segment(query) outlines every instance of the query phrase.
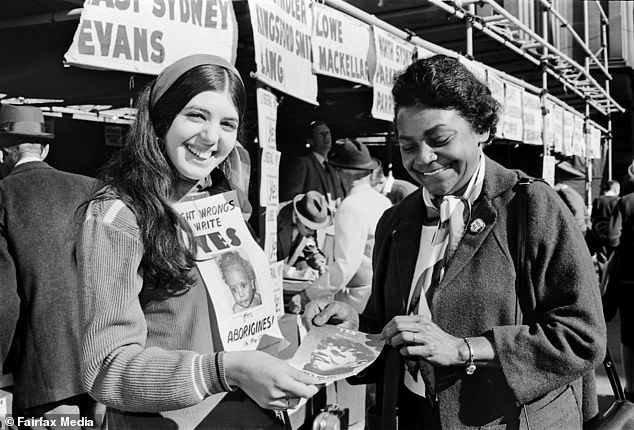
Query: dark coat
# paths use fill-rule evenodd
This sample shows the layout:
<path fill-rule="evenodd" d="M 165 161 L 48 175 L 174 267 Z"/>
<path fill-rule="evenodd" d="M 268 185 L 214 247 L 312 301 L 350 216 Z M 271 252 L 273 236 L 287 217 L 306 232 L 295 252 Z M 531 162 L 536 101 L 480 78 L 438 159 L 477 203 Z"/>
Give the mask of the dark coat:
<path fill-rule="evenodd" d="M 329 168 L 328 173 L 322 164 L 314 155 L 310 154 L 305 156 L 297 157 L 290 162 L 281 170 L 280 193 L 280 202 L 291 200 L 297 195 L 305 193 L 312 190 L 318 191 L 327 197 L 329 193 L 332 200 L 343 199 L 345 195 L 339 175 L 335 168 Z"/>
<path fill-rule="evenodd" d="M 441 283 L 430 295 L 429 302 L 434 321 L 440 328 L 457 337 L 491 335 L 500 361 L 500 369 L 479 367 L 472 376 L 466 375 L 464 367 L 435 368 L 439 405 L 438 409 L 443 428 L 455 429 L 494 425 L 496 429 L 514 428 L 520 418 L 520 404 L 526 404 L 532 428 L 547 429 L 580 428 L 581 377 L 602 361 L 605 352 L 606 330 L 593 265 L 582 236 L 570 212 L 551 188 L 539 181 L 529 185 L 527 257 L 529 303 L 524 303 L 526 325 L 515 325 L 515 271 L 512 257 L 515 247 L 515 208 L 513 188 L 519 175 L 487 158 L 483 189 L 473 208 L 472 219 L 480 218 L 487 226 L 477 234 L 467 230 L 447 267 Z M 421 192 L 415 192 L 385 213 L 377 228 L 373 259 L 374 275 L 372 296 L 361 319 L 361 330 L 378 333 L 394 316 L 404 315 L 418 252 L 421 230 L 426 214 Z M 383 429 L 395 428 L 395 409 L 398 405 L 398 391 L 403 375 L 403 361 L 397 350 L 387 347 L 366 378 L 371 381 L 373 373 L 377 384 L 377 403 Z"/>
<path fill-rule="evenodd" d="M 282 260 L 290 256 L 293 243 L 292 235 L 294 227 L 292 218 L 293 214 L 293 204 L 289 203 L 281 209 L 277 217 L 277 259 Z"/>
<path fill-rule="evenodd" d="M 0 182 L 0 311 L 2 326 L 0 333 L 0 359 L 5 362 L 7 355 L 7 347 L 12 336 L 11 359 L 7 364 L 14 377 L 14 411 L 64 399 L 84 392 L 80 382 L 80 322 L 78 314 L 78 286 L 74 251 L 77 228 L 75 212 L 79 205 L 88 199 L 94 183 L 93 179 L 56 170 L 44 162 L 28 162 L 18 166 Z"/>
<path fill-rule="evenodd" d="M 609 231 L 609 236 L 618 238 L 615 241 L 619 251 L 619 262 L 617 272 L 616 280 L 622 282 L 634 283 L 634 271 L 629 264 L 634 257 L 634 192 L 621 197 L 617 205 L 618 210 L 612 220 Z"/>

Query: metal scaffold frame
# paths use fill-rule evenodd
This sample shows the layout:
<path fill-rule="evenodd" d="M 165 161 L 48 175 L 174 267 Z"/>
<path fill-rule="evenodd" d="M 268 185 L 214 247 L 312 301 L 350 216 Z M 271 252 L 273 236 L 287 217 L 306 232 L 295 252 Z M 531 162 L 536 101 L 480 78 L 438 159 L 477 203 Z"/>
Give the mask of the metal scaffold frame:
<path fill-rule="evenodd" d="M 548 92 L 548 76 L 551 76 L 561 83 L 566 90 L 570 90 L 584 100 L 584 132 L 589 129 L 591 107 L 607 118 L 607 128 L 597 127 L 604 133 L 604 150 L 608 171 L 608 178 L 612 179 L 612 127 L 611 116 L 612 112 L 625 112 L 624 108 L 618 104 L 610 94 L 610 81 L 612 77 L 608 69 L 608 46 L 607 39 L 609 20 L 599 1 L 594 0 L 600 20 L 600 49 L 594 54 L 589 46 L 589 19 L 588 2 L 583 0 L 583 38 L 579 35 L 565 18 L 554 8 L 552 0 L 535 0 L 541 8 L 542 34 L 538 34 L 494 0 L 428 0 L 429 3 L 466 22 L 466 39 L 467 55 L 473 58 L 473 28 L 475 28 L 518 54 L 535 65 L 542 68 L 542 87 L 540 93 L 543 98 Z M 558 22 L 560 28 L 565 28 L 584 53 L 584 65 L 582 66 L 567 55 L 558 47 L 548 41 L 549 22 L 552 18 L 552 23 Z M 591 160 L 586 156 L 586 185 L 587 201 L 591 202 Z M 492 14 L 484 17 L 477 14 L 477 5 L 490 7 Z M 600 71 L 604 80 L 603 86 L 590 74 L 591 67 Z M 549 155 L 550 148 L 544 139 L 544 155 Z M 589 145 L 586 132 L 586 150 Z"/>

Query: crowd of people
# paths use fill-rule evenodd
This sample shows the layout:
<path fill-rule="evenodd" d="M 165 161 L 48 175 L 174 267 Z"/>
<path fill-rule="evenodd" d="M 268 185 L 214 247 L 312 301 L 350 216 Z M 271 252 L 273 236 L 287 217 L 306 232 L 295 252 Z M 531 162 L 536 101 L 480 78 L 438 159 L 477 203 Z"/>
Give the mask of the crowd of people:
<path fill-rule="evenodd" d="M 605 356 L 608 310 L 626 305 L 634 275 L 622 261 L 634 252 L 634 194 L 619 197 L 614 183 L 594 202 L 590 227 L 585 231 L 570 209 L 566 186 L 552 187 L 493 161 L 483 151 L 495 134 L 501 109 L 488 88 L 456 59 L 438 55 L 413 62 L 394 81 L 395 125 L 403 166 L 416 184 L 394 178 L 363 144 L 351 138 L 334 141 L 327 123 L 313 120 L 306 131 L 309 153 L 294 160 L 281 174 L 276 248 L 286 276 L 308 280 L 306 288 L 292 298 L 287 310 L 302 314 L 306 329 L 330 323 L 381 335 L 386 344 L 379 358 L 362 373 L 338 385 L 338 391 L 350 393 L 351 407 L 366 401 L 366 385 L 376 388 L 360 415 L 349 417 L 353 428 L 388 429 L 402 428 L 453 429 L 495 426 L 500 428 L 577 429 L 598 415 L 593 373 Z M 0 181 L 0 312 L 8 318 L 0 334 L 0 360 L 14 376 L 13 414 L 26 417 L 65 412 L 67 406 L 109 428 L 284 428 L 288 424 L 283 412 L 322 389 L 290 364 L 263 351 L 223 351 L 212 304 L 196 270 L 196 244 L 191 227 L 172 205 L 237 189 L 231 173 L 241 146 L 236 142 L 246 109 L 245 86 L 236 68 L 221 57 L 200 54 L 185 57 L 169 65 L 140 92 L 136 102 L 137 116 L 124 145 L 103 168 L 97 180 L 57 171 L 44 162 L 53 135 L 45 132 L 40 109 L 5 105 L 0 110 L 0 149 L 10 174 Z M 262 305 L 264 285 L 259 285 L 249 260 L 234 250 L 218 256 L 218 267 L 236 315 Z M 620 312 L 628 397 L 634 389 L 632 369 L 634 317 Z M 607 296 L 615 300 L 603 309 L 597 269 Z M 514 228 L 521 217 L 527 218 L 524 234 Z M 525 194 L 527 206 L 524 214 L 519 206 Z M 251 206 L 244 202 L 243 213 L 250 214 Z"/>

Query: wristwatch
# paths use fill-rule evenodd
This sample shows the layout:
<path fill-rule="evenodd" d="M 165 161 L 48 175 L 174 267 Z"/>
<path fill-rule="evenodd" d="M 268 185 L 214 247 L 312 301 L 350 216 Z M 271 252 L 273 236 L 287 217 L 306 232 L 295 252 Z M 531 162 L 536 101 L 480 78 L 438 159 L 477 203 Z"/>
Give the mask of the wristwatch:
<path fill-rule="evenodd" d="M 467 337 L 463 337 L 463 340 L 466 344 L 468 348 L 469 352 L 469 358 L 465 364 L 466 368 L 465 370 L 467 375 L 473 375 L 477 368 L 474 361 L 474 352 L 472 347 Z"/>

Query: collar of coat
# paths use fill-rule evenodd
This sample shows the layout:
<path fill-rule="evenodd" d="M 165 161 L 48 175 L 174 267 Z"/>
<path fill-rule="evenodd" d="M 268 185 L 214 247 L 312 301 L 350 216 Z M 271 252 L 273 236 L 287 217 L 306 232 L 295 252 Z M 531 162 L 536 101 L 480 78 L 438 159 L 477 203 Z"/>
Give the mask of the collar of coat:
<path fill-rule="evenodd" d="M 476 233 L 471 231 L 468 227 L 458 247 L 450 260 L 446 264 L 444 276 L 438 288 L 440 289 L 454 278 L 474 256 L 496 223 L 498 212 L 491 201 L 510 190 L 517 182 L 518 176 L 515 171 L 507 169 L 496 162 L 485 156 L 485 176 L 481 194 L 475 201 L 472 211 L 471 220 L 481 219 L 485 223 L 485 227 Z M 394 208 L 396 217 L 392 230 L 392 237 L 398 257 L 399 272 L 405 275 L 400 277 L 402 294 L 406 298 L 410 289 L 417 257 L 422 226 L 427 217 L 421 190 L 408 195 L 398 206 Z"/>

